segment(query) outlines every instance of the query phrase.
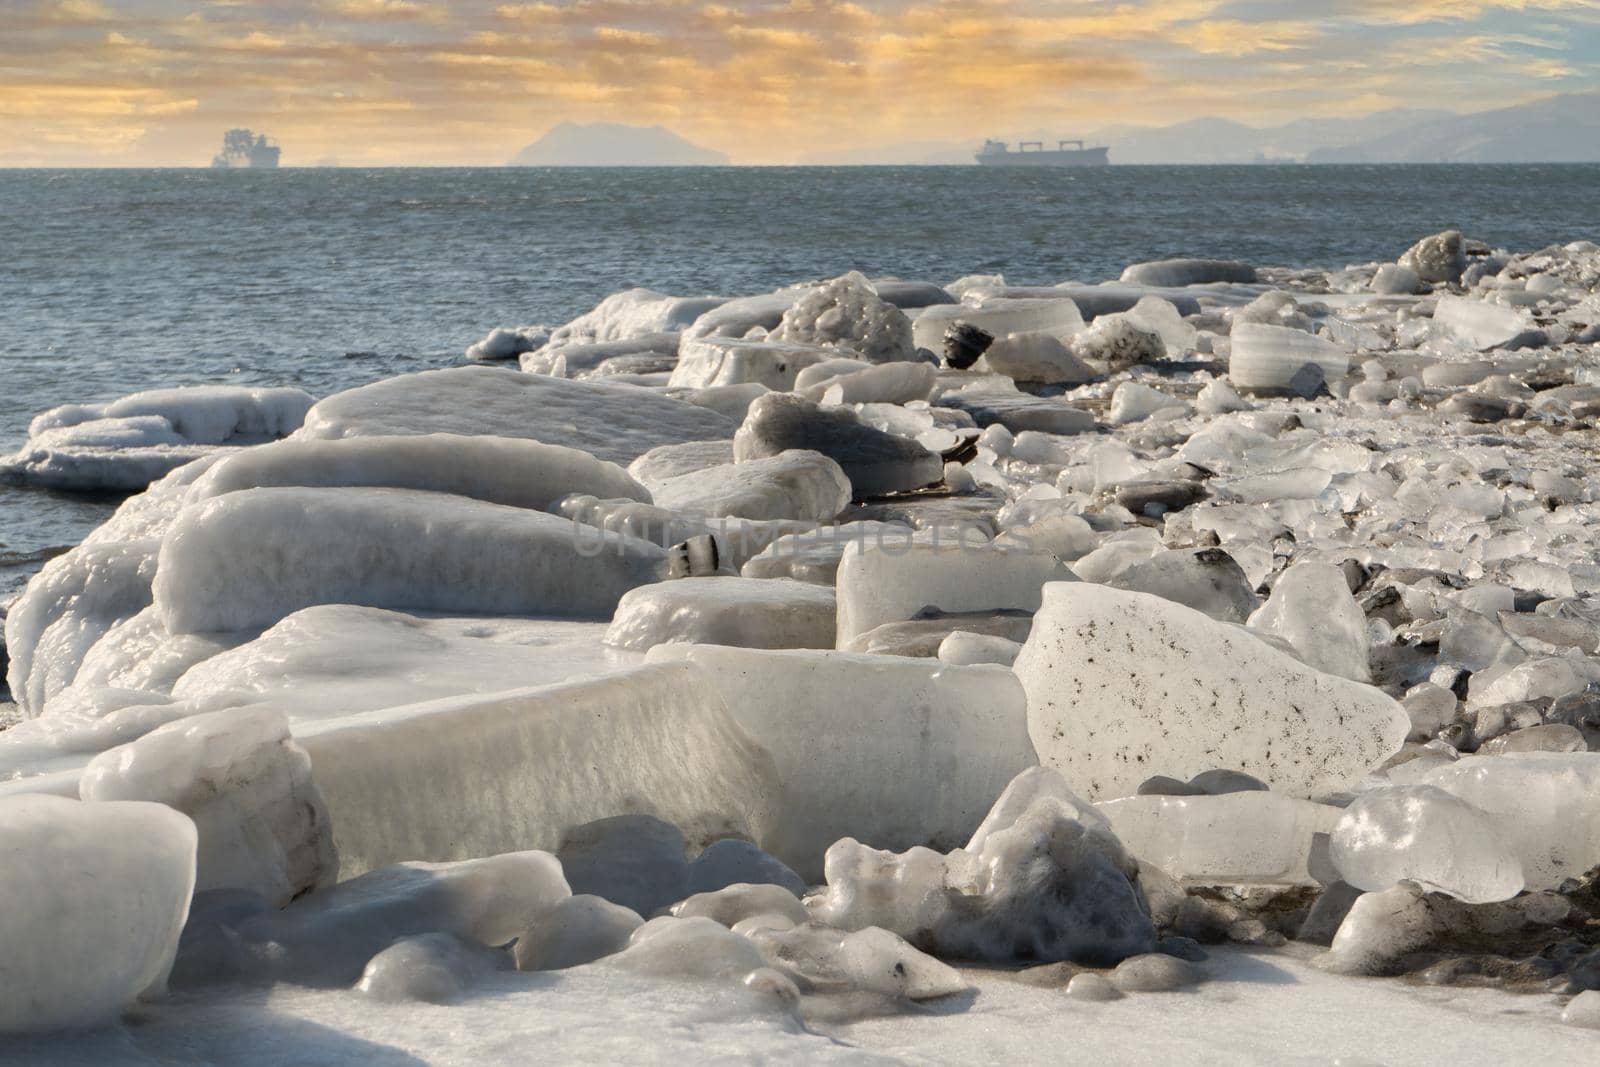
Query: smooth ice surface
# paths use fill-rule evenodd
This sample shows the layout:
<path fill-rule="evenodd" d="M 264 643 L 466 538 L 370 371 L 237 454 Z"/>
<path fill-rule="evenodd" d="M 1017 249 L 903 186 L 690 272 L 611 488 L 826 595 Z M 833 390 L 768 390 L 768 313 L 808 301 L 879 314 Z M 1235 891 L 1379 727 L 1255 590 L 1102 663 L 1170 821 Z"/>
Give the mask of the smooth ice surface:
<path fill-rule="evenodd" d="M 1362 793 L 1344 811 L 1331 835 L 1330 858 L 1344 881 L 1364 891 L 1383 891 L 1405 880 L 1429 891 L 1442 892 L 1472 904 L 1508 900 L 1524 888 L 1521 864 L 1490 816 L 1437 786 L 1388 786 Z"/>
<path fill-rule="evenodd" d="M 1247 263 L 1229 260 L 1186 258 L 1178 258 L 1133 264 L 1125 268 L 1120 278 L 1121 283 L 1142 286 L 1177 287 L 1218 282 L 1237 283 L 1251 283 L 1257 281 L 1255 268 Z"/>
<path fill-rule="evenodd" d="M 1471 756 L 1429 772 L 1420 783 L 1441 788 L 1488 814 L 1505 842 L 1521 862 L 1522 873 L 1530 890 L 1550 889 L 1600 863 L 1600 753 L 1518 753 L 1495 756 Z"/>
<path fill-rule="evenodd" d="M 196 829 L 187 817 L 160 804 L 132 802 L 87 803 L 54 796 L 26 795 L 0 799 L 0 946 L 0 1033 L 86 1025 L 109 1021 L 144 992 L 162 993 L 188 910 L 195 877 Z"/>
<path fill-rule="evenodd" d="M 338 869 L 327 812 L 312 777 L 309 758 L 290 737 L 288 720 L 278 711 L 229 711 L 181 720 L 159 728 L 133 742 L 101 754 L 89 763 L 80 781 L 80 793 L 86 801 L 140 800 L 162 803 L 192 818 L 198 833 L 196 891 L 225 888 L 252 890 L 276 907 L 313 888 L 332 884 Z"/>
<path fill-rule="evenodd" d="M 1432 321 L 1436 338 L 1474 350 L 1488 350 L 1504 346 L 1510 346 L 1536 329 L 1532 321 L 1517 309 L 1493 304 L 1483 300 L 1446 294 L 1438 298 Z"/>
<path fill-rule="evenodd" d="M 999 338 L 1016 333 L 1044 333 L 1063 341 L 1084 329 L 1084 317 L 1071 299 L 1010 299 L 994 297 L 983 297 L 956 305 L 935 306 L 924 310 L 913 320 L 913 337 L 916 347 L 942 353 L 944 332 L 955 322 L 968 323 Z"/>
<path fill-rule="evenodd" d="M 932 661 L 821 651 L 763 651 L 715 646 L 667 646 L 651 650 L 650 662 L 688 661 L 722 698 L 730 714 L 775 761 L 782 793 L 771 832 L 750 838 L 805 877 L 816 878 L 827 846 L 848 834 L 886 849 L 928 844 L 950 847 L 965 841 L 1002 788 L 1018 771 L 1037 762 L 1026 734 L 1021 693 L 1009 671 L 993 666 L 951 667 Z"/>
<path fill-rule="evenodd" d="M 665 575 L 665 552 L 654 544 L 581 526 L 551 515 L 440 494 L 404 490 L 267 488 L 231 493 L 187 508 L 164 537 L 154 587 L 154 604 L 169 632 L 179 633 L 266 627 L 298 609 L 321 603 L 352 603 L 373 607 L 510 614 L 608 615 L 625 591 Z"/>
<path fill-rule="evenodd" d="M 835 598 L 832 590 L 818 585 L 786 579 L 759 579 L 725 576 L 680 579 L 639 587 L 622 596 L 605 639 L 609 645 L 641 652 L 662 643 L 716 644 L 760 648 L 833 648 L 835 639 Z"/>
<path fill-rule="evenodd" d="M 778 810 L 778 778 L 773 759 L 728 712 L 711 677 L 686 664 L 664 664 L 579 682 L 447 699 L 315 723 L 298 732 L 330 814 L 343 877 L 405 859 L 449 860 L 528 848 L 557 849 L 566 830 L 625 813 L 651 814 L 679 828 L 693 844 L 733 836 L 763 841 L 784 813 Z"/>
<path fill-rule="evenodd" d="M 626 498 L 649 502 L 651 493 L 615 464 L 597 459 L 585 452 L 561 445 L 501 437 L 430 434 L 417 436 L 365 437 L 329 441 L 289 440 L 253 448 L 219 461 L 197 480 L 188 498 L 192 501 L 258 487 L 386 487 L 447 493 L 498 504 L 543 511 L 569 494 L 582 493 L 604 498 Z"/>
<path fill-rule="evenodd" d="M 644 922 L 634 911 L 594 895 L 578 894 L 562 900 L 537 916 L 530 927 L 519 935 L 514 950 L 516 968 L 523 971 L 542 971 L 559 970 L 591 962 L 626 948 L 634 931 Z"/>
<path fill-rule="evenodd" d="M 1214 796 L 1132 796 L 1100 803 L 1097 807 L 1130 854 L 1158 867 L 1181 883 L 1192 885 L 1316 885 L 1306 865 L 1314 834 L 1331 832 L 1341 812 L 1336 808 L 1270 792 L 1250 791 Z"/>
<path fill-rule="evenodd" d="M 716 412 L 631 385 L 572 381 L 493 368 L 462 367 L 398 376 L 328 397 L 311 408 L 297 437 L 315 439 L 448 433 L 466 435 L 483 434 L 540 441 L 584 450 L 599 459 L 624 465 L 658 445 L 731 438 L 737 425 Z"/>
<path fill-rule="evenodd" d="M 1094 378 L 1094 371 L 1056 337 L 1048 333 L 1031 332 L 1009 334 L 995 340 L 981 357 L 983 365 L 993 372 L 1023 382 L 1072 385 L 1080 385 Z"/>
<path fill-rule="evenodd" d="M 1058 768 L 1092 801 L 1132 795 L 1140 782 L 1155 773 L 1184 778 L 1218 766 L 1242 770 L 1293 796 L 1312 796 L 1349 787 L 1403 744 L 1410 721 L 1398 703 L 1374 688 L 1313 670 L 1242 629 L 1213 621 L 1197 611 L 1145 594 L 1124 592 L 1084 583 L 1051 583 L 1015 670 L 1028 694 L 1029 728 L 1044 764 Z"/>
<path fill-rule="evenodd" d="M 797 379 L 797 391 L 813 402 L 839 404 L 884 403 L 902 404 L 926 399 L 935 385 L 939 373 L 933 365 L 921 362 L 899 362 L 875 365 L 843 360 L 831 360 L 802 372 Z"/>
<path fill-rule="evenodd" d="M 998 609 L 1036 610 L 1046 582 L 1071 580 L 1071 572 L 1049 553 L 993 545 L 957 534 L 944 543 L 875 546 L 865 543 L 852 544 L 844 550 L 836 577 L 838 600 L 838 647 L 845 647 L 850 641 L 883 624 L 911 619 L 927 608 L 948 613 Z"/>
<path fill-rule="evenodd" d="M 788 450 L 771 457 L 715 466 L 654 483 L 654 504 L 667 509 L 702 516 L 770 520 L 831 521 L 851 502 L 851 482 L 837 463 L 816 451 Z"/>
<path fill-rule="evenodd" d="M 505 954 L 487 951 L 452 934 L 428 933 L 402 938 L 373 957 L 364 969 L 355 989 L 367 996 L 381 1001 L 444 1004 L 458 1001 L 479 978 L 496 969 Z"/>
<path fill-rule="evenodd" d="M 1322 563 L 1304 561 L 1292 565 L 1277 577 L 1268 601 L 1248 619 L 1251 630 L 1285 639 L 1305 663 L 1321 671 L 1362 682 L 1370 681 L 1366 619 L 1350 593 L 1344 574 L 1336 568 Z"/>

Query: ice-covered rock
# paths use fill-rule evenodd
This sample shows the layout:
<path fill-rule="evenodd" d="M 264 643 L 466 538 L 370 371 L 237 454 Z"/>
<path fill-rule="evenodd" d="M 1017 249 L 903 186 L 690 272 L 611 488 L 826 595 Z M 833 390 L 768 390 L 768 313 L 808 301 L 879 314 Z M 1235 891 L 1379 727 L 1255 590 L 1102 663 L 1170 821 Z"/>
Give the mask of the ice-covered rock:
<path fill-rule="evenodd" d="M 1132 795 L 1141 780 L 1155 773 L 1186 777 L 1220 765 L 1242 770 L 1290 795 L 1311 796 L 1347 788 L 1402 745 L 1410 721 L 1396 701 L 1368 686 L 1316 671 L 1242 629 L 1211 620 L 1200 612 L 1156 597 L 1083 583 L 1047 585 L 1042 606 L 1015 669 L 1028 695 L 1030 730 L 1044 763 L 1062 770 L 1091 800 Z"/>
<path fill-rule="evenodd" d="M 597 896 L 643 915 L 651 915 L 686 896 L 689 873 L 686 857 L 687 843 L 675 825 L 653 816 L 642 814 L 620 814 L 567 829 L 555 854 L 574 893 Z"/>
<path fill-rule="evenodd" d="M 263 628 L 299 609 L 318 603 L 349 603 L 375 607 L 508 614 L 609 615 L 624 592 L 666 576 L 666 552 L 654 544 L 572 523 L 551 515 L 440 494 L 401 490 L 266 488 L 232 493 L 188 507 L 164 537 L 153 589 L 156 609 L 170 633 Z"/>
<path fill-rule="evenodd" d="M 765 960 L 752 942 L 710 919 L 702 917 L 682 918 L 664 916 L 649 921 L 633 932 L 627 949 L 602 961 L 602 965 L 656 978 L 698 980 L 737 980 L 765 965 Z"/>
<path fill-rule="evenodd" d="M 866 547 L 885 545 L 903 546 L 915 537 L 911 528 L 903 524 L 868 520 L 821 527 L 813 531 L 783 535 L 743 564 L 741 575 L 750 578 L 790 578 L 834 587 L 838 567 L 844 553 L 850 545 L 859 543 Z"/>
<path fill-rule="evenodd" d="M 1026 959 L 1107 964 L 1155 948 L 1155 930 L 1136 884 L 1137 867 L 1110 832 L 1096 822 L 1079 822 L 1072 804 L 1043 794 L 1003 826 L 998 819 L 974 845 L 945 855 L 923 847 L 900 854 L 872 849 L 846 837 L 827 850 L 825 891 L 808 902 L 814 917 L 831 925 L 854 931 L 875 925 L 904 936 L 916 946 L 943 956 L 998 961 Z"/>
<path fill-rule="evenodd" d="M 700 516 L 745 518 L 756 520 L 796 520 L 829 523 L 851 502 L 851 482 L 837 462 L 815 451 L 789 450 L 770 457 L 716 466 L 658 481 L 653 487 L 654 503 L 661 507 Z"/>
<path fill-rule="evenodd" d="M 514 947 L 516 969 L 523 971 L 559 970 L 592 962 L 627 948 L 633 933 L 644 921 L 635 911 L 594 895 L 576 894 L 560 901 L 538 915 L 531 927 L 520 934 Z"/>
<path fill-rule="evenodd" d="M 723 702 L 750 737 L 775 759 L 782 797 L 773 830 L 750 838 L 805 877 L 815 878 L 828 845 L 848 834 L 888 849 L 930 844 L 949 848 L 967 839 L 998 792 L 1018 771 L 1037 762 L 1026 734 L 1021 692 L 1009 670 L 991 666 L 955 667 L 929 661 L 838 652 L 749 650 L 720 646 L 663 646 L 649 652 L 651 662 L 687 660 Z"/>
<path fill-rule="evenodd" d="M 1292 565 L 1277 577 L 1268 601 L 1248 619 L 1250 628 L 1260 633 L 1273 635 L 1289 643 L 1304 662 L 1320 671 L 1361 682 L 1370 681 L 1366 618 L 1350 593 L 1344 574 L 1330 565 L 1303 560 Z"/>
<path fill-rule="evenodd" d="M 649 488 L 675 477 L 733 462 L 733 447 L 731 439 L 725 440 L 686 442 L 681 444 L 659 446 L 638 457 L 628 467 L 628 473 L 643 485 Z"/>
<path fill-rule="evenodd" d="M 551 346 L 628 340 L 651 334 L 682 331 L 703 315 L 727 303 L 724 297 L 676 297 L 643 288 L 633 288 L 609 295 L 590 311 L 554 330 L 548 339 Z"/>
<path fill-rule="evenodd" d="M 1291 327 L 1253 322 L 1235 323 L 1231 336 L 1232 345 L 1228 367 L 1228 379 L 1242 391 L 1272 395 L 1290 393 L 1311 396 L 1325 383 L 1337 382 L 1346 375 L 1349 365 L 1349 351 L 1335 343 Z"/>
<path fill-rule="evenodd" d="M 807 292 L 786 311 L 772 335 L 773 340 L 832 346 L 857 353 L 869 362 L 882 363 L 911 359 L 914 354 L 911 323 L 903 311 L 881 298 L 868 280 L 858 273 L 852 272 L 825 283 Z"/>
<path fill-rule="evenodd" d="M 1228 552 L 1215 548 L 1197 550 L 1183 549 L 1161 552 L 1145 561 L 1135 563 L 1111 578 L 1107 584 L 1115 588 L 1151 594 L 1195 609 L 1218 621 L 1242 624 L 1260 604 L 1243 570 Z"/>
<path fill-rule="evenodd" d="M 1600 822 L 1594 815 L 1600 808 L 1600 753 L 1517 753 L 1495 756 L 1471 756 L 1427 772 L 1421 784 L 1436 786 L 1485 813 L 1501 838 L 1520 861 L 1522 875 L 1529 890 L 1552 889 L 1600 863 Z"/>
<path fill-rule="evenodd" d="M 797 896 L 805 893 L 806 883 L 786 865 L 748 841 L 730 838 L 712 843 L 690 865 L 688 890 L 691 894 L 709 892 L 737 884 L 771 884 L 781 886 Z"/>
<path fill-rule="evenodd" d="M 313 723 L 298 731 L 329 812 L 344 877 L 409 858 L 441 860 L 533 848 L 555 851 L 570 829 L 624 813 L 649 814 L 679 829 L 694 847 L 732 835 L 763 843 L 774 831 L 778 784 L 773 757 L 734 719 L 707 675 L 684 664 L 663 664 L 553 685 L 449 698 L 392 710 Z"/>
<path fill-rule="evenodd" d="M 1192 885 L 1316 885 L 1307 865 L 1315 834 L 1330 834 L 1341 813 L 1337 808 L 1277 794 L 1255 790 L 1211 796 L 1129 796 L 1096 806 L 1129 853 L 1154 865 L 1178 881 Z"/>
<path fill-rule="evenodd" d="M 276 907 L 314 888 L 332 884 L 339 868 L 327 812 L 312 776 L 308 756 L 290 737 L 288 722 L 280 712 L 229 710 L 170 723 L 129 744 L 107 751 L 88 763 L 80 780 L 80 793 L 85 801 L 149 801 L 162 803 L 192 818 L 198 833 L 196 891 L 229 888 L 255 891 Z"/>
<path fill-rule="evenodd" d="M 311 407 L 297 437 L 323 440 L 353 437 L 435 434 L 488 435 L 535 440 L 582 450 L 602 460 L 625 464 L 658 445 L 731 438 L 737 425 L 716 412 L 631 385 L 574 381 L 484 367 L 460 367 L 398 376 L 331 396 Z"/>
<path fill-rule="evenodd" d="M 743 920 L 757 916 L 779 916 L 794 924 L 807 922 L 809 915 L 799 898 L 789 890 L 778 885 L 758 884 L 734 884 L 715 891 L 695 894 L 675 904 L 670 912 L 679 917 L 704 916 L 732 929 Z"/>
<path fill-rule="evenodd" d="M 789 341 L 711 337 L 691 340 L 681 344 L 679 356 L 668 383 L 672 387 L 701 389 L 710 387 L 759 384 L 773 390 L 786 391 L 795 388 L 797 376 L 806 368 L 834 357 L 836 351 L 819 345 Z"/>
<path fill-rule="evenodd" d="M 219 461 L 196 480 L 186 499 L 194 501 L 259 487 L 384 487 L 444 493 L 538 511 L 548 510 L 563 497 L 577 493 L 650 502 L 650 492 L 620 467 L 564 445 L 498 437 L 431 434 L 418 436 L 364 437 L 325 441 L 287 440 L 246 450 Z"/>
<path fill-rule="evenodd" d="M 864 425 L 853 413 L 845 410 L 820 408 L 797 395 L 775 393 L 756 399 L 734 438 L 734 460 L 739 463 L 776 456 L 794 448 L 819 452 L 836 462 L 849 479 L 856 499 L 918 488 L 938 482 L 943 474 L 942 458 L 917 443 Z"/>
<path fill-rule="evenodd" d="M 515 359 L 525 353 L 536 351 L 548 342 L 551 331 L 542 327 L 524 327 L 516 329 L 495 328 L 465 350 L 465 356 L 469 361 L 492 362 Z"/>
<path fill-rule="evenodd" d="M 845 548 L 837 573 L 838 618 L 837 643 L 842 648 L 857 637 L 885 623 L 909 620 L 930 609 L 946 613 L 1001 609 L 1037 610 L 1045 582 L 1073 580 L 1070 570 L 1047 552 L 991 544 L 958 536 L 946 542 L 872 545 L 858 542 Z"/>
<path fill-rule="evenodd" d="M 1170 992 L 1194 986 L 1202 980 L 1202 973 L 1192 962 L 1164 953 L 1146 953 L 1123 960 L 1110 974 L 1109 980 L 1116 989 L 1124 993 L 1147 992 Z"/>
<path fill-rule="evenodd" d="M 836 961 L 844 977 L 856 988 L 882 995 L 916 1001 L 946 996 L 969 989 L 970 985 L 956 969 L 914 948 L 904 939 L 889 931 L 876 927 L 868 927 L 843 936 L 840 940 Z"/>
<path fill-rule="evenodd" d="M 210 958 L 199 955 L 199 944 L 186 937 L 182 965 L 192 980 L 227 978 L 283 981 L 312 986 L 349 986 L 359 981 L 371 960 L 399 940 L 444 933 L 487 948 L 506 945 L 571 894 L 558 861 L 545 851 L 523 851 L 449 863 L 410 862 L 381 868 L 299 899 L 282 910 L 263 910 L 233 918 L 221 917 L 222 936 L 210 947 Z"/>
<path fill-rule="evenodd" d="M 1383 891 L 1363 894 L 1354 902 L 1335 935 L 1330 950 L 1317 959 L 1317 965 L 1334 973 L 1374 975 L 1392 973 L 1396 961 L 1406 953 L 1427 945 L 1436 935 L 1438 924 L 1421 890 L 1414 885 L 1403 883 Z"/>
<path fill-rule="evenodd" d="M 1021 649 L 1021 643 L 1004 637 L 954 630 L 940 642 L 936 655 L 940 661 L 954 665 L 967 665 L 991 663 L 1009 666 L 1014 662 Z"/>
<path fill-rule="evenodd" d="M 1167 353 L 1165 344 L 1160 333 L 1153 329 L 1146 328 L 1125 315 L 1113 314 L 1097 318 L 1088 328 L 1071 339 L 1071 351 L 1080 359 L 1097 361 L 1117 371 L 1137 364 L 1161 360 Z"/>
<path fill-rule="evenodd" d="M 1488 815 L 1439 787 L 1425 786 L 1390 786 L 1362 793 L 1345 809 L 1331 835 L 1330 856 L 1343 881 L 1365 891 L 1382 891 L 1407 880 L 1428 891 L 1443 892 L 1469 903 L 1487 903 L 1509 899 L 1521 891 L 1524 884 L 1520 863 Z"/>
<path fill-rule="evenodd" d="M 377 954 L 367 963 L 355 987 L 359 992 L 375 1000 L 394 1003 L 417 1002 L 444 1005 L 459 1000 L 476 980 L 498 969 L 504 953 L 490 953 L 451 934 L 428 933 L 402 938 Z"/>
<path fill-rule="evenodd" d="M 0 967 L 0 1033 L 82 1026 L 108 1022 L 142 995 L 162 993 L 173 963 L 194 887 L 196 834 L 190 819 L 160 804 L 132 802 L 87 803 L 41 793 L 0 798 L 0 897 L 0 944 L 5 948 Z"/>
<path fill-rule="evenodd" d="M 1178 258 L 1133 264 L 1124 269 L 1120 281 L 1127 285 L 1166 287 L 1179 287 L 1212 283 L 1253 283 L 1258 279 L 1254 266 L 1238 261 L 1191 258 Z"/>
<path fill-rule="evenodd" d="M 984 365 L 991 371 L 1022 382 L 1076 386 L 1092 380 L 1096 373 L 1056 337 L 1048 333 L 1033 332 L 1010 334 L 996 340 L 985 349 L 982 359 Z"/>
<path fill-rule="evenodd" d="M 681 579 L 638 587 L 620 598 L 605 642 L 616 647 L 643 651 L 662 643 L 716 644 L 758 648 L 832 648 L 835 644 L 835 596 L 833 590 L 811 583 L 791 580 L 718 576 Z"/>
<path fill-rule="evenodd" d="M 1432 283 L 1457 283 L 1468 266 L 1464 239 L 1459 231 L 1451 230 L 1424 237 L 1401 255 L 1397 265 L 1414 272 L 1421 281 Z"/>

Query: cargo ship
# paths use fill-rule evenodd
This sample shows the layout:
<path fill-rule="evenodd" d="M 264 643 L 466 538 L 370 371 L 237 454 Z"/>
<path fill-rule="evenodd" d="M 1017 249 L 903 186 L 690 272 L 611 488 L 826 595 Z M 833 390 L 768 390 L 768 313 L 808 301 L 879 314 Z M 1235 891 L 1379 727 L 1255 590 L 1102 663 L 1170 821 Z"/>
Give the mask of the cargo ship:
<path fill-rule="evenodd" d="M 273 169 L 278 167 L 281 149 L 269 141 L 265 135 L 256 136 L 250 129 L 233 129 L 226 132 L 222 151 L 213 158 L 212 167 L 222 169 L 257 168 Z"/>
<path fill-rule="evenodd" d="M 1014 152 L 1005 141 L 988 140 L 975 157 L 979 165 L 992 166 L 1072 167 L 1096 167 L 1108 165 L 1109 146 L 1087 147 L 1083 140 L 1060 140 L 1055 149 L 1048 149 L 1039 141 L 1020 142 Z"/>

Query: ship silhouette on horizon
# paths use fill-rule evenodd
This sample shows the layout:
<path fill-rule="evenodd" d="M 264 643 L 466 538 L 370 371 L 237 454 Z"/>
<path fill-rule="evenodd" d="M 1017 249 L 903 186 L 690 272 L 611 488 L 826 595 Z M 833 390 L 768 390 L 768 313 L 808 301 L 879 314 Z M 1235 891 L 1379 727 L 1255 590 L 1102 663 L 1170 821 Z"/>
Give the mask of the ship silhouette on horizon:
<path fill-rule="evenodd" d="M 1055 149 L 1046 149 L 1041 141 L 1019 142 L 1017 150 L 1013 152 L 1006 142 L 989 139 L 975 157 L 977 163 L 986 166 L 1078 167 L 1096 167 L 1108 165 L 1109 146 L 1086 147 L 1083 140 L 1060 140 Z"/>
<path fill-rule="evenodd" d="M 223 150 L 213 158 L 212 167 L 220 169 L 271 169 L 279 167 L 281 149 L 264 135 L 256 135 L 249 129 L 237 128 L 226 131 L 224 138 Z"/>

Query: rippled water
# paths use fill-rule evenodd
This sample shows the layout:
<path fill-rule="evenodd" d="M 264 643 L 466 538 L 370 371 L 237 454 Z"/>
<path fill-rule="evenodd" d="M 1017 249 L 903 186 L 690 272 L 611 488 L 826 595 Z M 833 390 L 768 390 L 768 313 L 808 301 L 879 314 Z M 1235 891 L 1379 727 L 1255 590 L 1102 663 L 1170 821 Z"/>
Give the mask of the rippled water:
<path fill-rule="evenodd" d="M 491 326 L 565 321 L 615 290 L 638 284 L 676 293 L 745 293 L 852 269 L 944 281 L 972 272 L 1002 272 L 1015 283 L 1114 277 L 1127 262 L 1173 255 L 1217 255 L 1271 264 L 1328 266 L 1393 257 L 1417 236 L 1449 227 L 1516 249 L 1591 236 L 1600 215 L 1600 166 L 1428 167 L 1120 167 L 1079 171 L 918 168 L 607 170 L 0 171 L 0 451 L 20 444 L 30 415 L 59 403 L 100 400 L 159 385 L 214 383 L 295 384 L 320 396 L 386 375 L 447 364 Z M 49 550 L 73 543 L 109 511 L 110 503 L 0 486 L 0 597 L 19 584 Z"/>

